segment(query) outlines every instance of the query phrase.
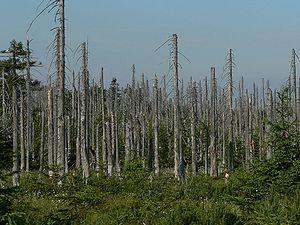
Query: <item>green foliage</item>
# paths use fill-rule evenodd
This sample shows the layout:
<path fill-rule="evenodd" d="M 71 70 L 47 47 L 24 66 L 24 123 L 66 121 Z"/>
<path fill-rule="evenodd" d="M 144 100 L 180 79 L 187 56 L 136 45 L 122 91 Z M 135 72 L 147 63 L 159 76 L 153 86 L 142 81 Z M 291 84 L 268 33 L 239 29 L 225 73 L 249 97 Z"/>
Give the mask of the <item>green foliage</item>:
<path fill-rule="evenodd" d="M 171 148 L 169 148 L 169 139 L 173 137 L 169 137 L 168 130 L 166 126 L 160 125 L 162 126 L 159 126 L 158 136 L 159 150 L 160 161 L 160 165 L 166 168 L 168 168 L 173 167 L 174 161 L 173 156 L 173 152 Z"/>
<path fill-rule="evenodd" d="M 128 164 L 123 176 L 107 178 L 102 175 L 98 176 L 94 175 L 86 182 L 80 174 L 69 173 L 63 178 L 55 177 L 50 179 L 45 175 L 38 173 L 23 174 L 20 187 L 6 192 L 0 199 L 1 209 L 1 218 L 4 223 L 9 223 L 9 219 L 17 224 L 156 224 L 281 224 L 295 224 L 299 219 L 299 211 L 300 190 L 299 186 L 293 186 L 293 191 L 286 193 L 282 193 L 274 189 L 270 184 L 263 189 L 255 183 L 258 179 L 261 184 L 268 179 L 254 177 L 253 172 L 237 171 L 226 180 L 222 178 L 215 179 L 205 175 L 200 175 L 189 178 L 183 183 L 174 179 L 172 175 L 165 174 L 157 177 L 147 172 L 140 161 L 133 161 Z"/>

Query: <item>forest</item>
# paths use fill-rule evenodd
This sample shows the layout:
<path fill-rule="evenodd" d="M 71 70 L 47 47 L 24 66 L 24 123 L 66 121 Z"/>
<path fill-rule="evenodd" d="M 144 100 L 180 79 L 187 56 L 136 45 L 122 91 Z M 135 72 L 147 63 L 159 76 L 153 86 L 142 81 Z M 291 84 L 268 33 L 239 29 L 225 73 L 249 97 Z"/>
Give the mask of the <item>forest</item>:
<path fill-rule="evenodd" d="M 227 51 L 222 74 L 226 82 L 219 82 L 215 67 L 211 67 L 210 76 L 184 81 L 179 78 L 180 57 L 189 60 L 179 51 L 178 34 L 172 34 L 167 41 L 156 49 L 169 48 L 170 52 L 168 74 L 155 74 L 149 79 L 143 74 L 137 74 L 135 64 L 128 67 L 131 77 L 131 83 L 120 85 L 117 78 L 105 74 L 105 66 L 99 68 L 99 73 L 91 76 L 89 69 L 89 45 L 84 41 L 78 46 L 75 56 L 81 68 L 67 68 L 66 62 L 65 0 L 51 0 L 32 22 L 38 23 L 38 16 L 48 11 L 54 11 L 57 24 L 53 41 L 49 47 L 53 53 L 49 73 L 45 75 L 47 83 L 32 78 L 32 70 L 43 65 L 33 55 L 30 40 L 19 42 L 15 40 L 8 41 L 8 47 L 0 51 L 0 101 L 0 224 L 188 224 L 300 224 L 300 80 L 297 74 L 298 57 L 295 49 L 291 49 L 289 76 L 279 89 L 271 89 L 270 81 L 262 78 L 260 83 L 253 82 L 252 88 L 245 88 L 244 79 L 235 80 L 235 57 L 233 48 Z M 71 80 L 66 81 L 66 73 L 71 74 Z M 105 86 L 105 80 L 110 81 L 109 85 Z"/>

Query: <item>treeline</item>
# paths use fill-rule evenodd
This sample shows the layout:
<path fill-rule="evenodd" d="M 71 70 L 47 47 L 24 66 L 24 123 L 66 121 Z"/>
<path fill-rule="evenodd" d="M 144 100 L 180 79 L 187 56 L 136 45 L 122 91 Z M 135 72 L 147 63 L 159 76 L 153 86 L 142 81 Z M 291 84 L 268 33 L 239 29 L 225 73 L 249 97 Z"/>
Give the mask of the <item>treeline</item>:
<path fill-rule="evenodd" d="M 59 81 L 49 78 L 48 85 L 34 88 L 31 79 L 29 62 L 26 67 L 25 79 L 17 75 L 14 67 L 9 70 L 2 70 L 1 115 L 2 139 L 12 143 L 13 156 L 13 184 L 18 185 L 19 173 L 23 171 L 28 172 L 33 170 L 48 171 L 50 177 L 55 173 L 62 175 L 74 170 L 82 172 L 86 179 L 92 173 L 103 173 L 108 176 L 119 175 L 128 162 L 134 159 L 141 159 L 144 167 L 158 175 L 172 168 L 175 177 L 179 180 L 190 174 L 205 173 L 215 177 L 222 173 L 231 171 L 238 167 L 248 168 L 255 159 L 271 159 L 273 152 L 269 139 L 271 134 L 270 126 L 280 118 L 278 114 L 279 101 L 277 91 L 270 88 L 270 84 L 262 79 L 261 87 L 253 82 L 253 90 L 245 89 L 243 79 L 238 83 L 237 94 L 233 85 L 234 65 L 233 51 L 230 49 L 224 71 L 227 81 L 224 86 L 218 85 L 214 66 L 211 70 L 211 76 L 199 81 L 190 80 L 186 88 L 182 84 L 179 88 L 177 36 L 173 34 L 172 45 L 172 56 L 173 86 L 171 91 L 168 82 L 169 76 L 163 76 L 159 79 L 155 74 L 152 84 L 142 75 L 139 81 L 133 64 L 132 68 L 132 82 L 121 88 L 114 77 L 108 87 L 104 89 L 104 68 L 100 70 L 99 80 L 91 82 L 88 67 L 88 57 L 86 43 L 81 44 L 81 68 L 77 74 L 73 72 L 71 89 L 64 89 L 63 95 L 59 95 Z M 293 49 L 292 54 L 291 74 L 287 88 L 289 102 L 286 110 L 291 111 L 287 119 L 296 125 L 299 131 L 300 102 L 299 89 L 296 84 L 296 54 Z M 64 97 L 62 123 L 59 122 L 59 100 Z M 15 83 L 8 81 L 14 76 L 21 80 Z M 63 152 L 59 147 L 59 143 L 63 136 Z M 61 72 L 57 66 L 56 77 Z M 32 61 L 28 53 L 27 62 Z M 63 134 L 59 129 L 63 124 Z"/>
<path fill-rule="evenodd" d="M 175 178 L 181 181 L 188 174 L 206 173 L 216 178 L 219 174 L 231 171 L 238 167 L 248 168 L 255 159 L 272 158 L 273 152 L 270 141 L 270 124 L 279 119 L 277 90 L 272 90 L 269 81 L 262 80 L 260 85 L 253 83 L 253 89 L 245 89 L 243 79 L 234 86 L 234 70 L 235 66 L 233 50 L 229 50 L 223 73 L 225 84 L 218 83 L 215 68 L 211 67 L 210 76 L 196 81 L 192 78 L 185 87 L 179 79 L 179 61 L 178 38 L 175 33 L 167 42 L 171 48 L 169 73 L 159 77 L 155 75 L 151 84 L 142 73 L 141 78 L 136 74 L 135 65 L 132 66 L 132 83 L 120 88 L 116 78 L 112 79 L 108 88 L 104 87 L 105 74 L 102 67 L 97 80 L 91 80 L 88 65 L 88 51 L 86 42 L 81 44 L 78 51 L 81 66 L 79 71 L 73 70 L 69 88 L 66 88 L 66 73 L 72 69 L 66 67 L 65 38 L 65 4 L 63 0 L 48 3 L 46 7 L 56 8 L 58 25 L 56 29 L 55 40 L 51 46 L 54 51 L 54 57 L 51 64 L 55 68 L 49 73 L 47 86 L 33 85 L 31 74 L 31 68 L 39 64 L 31 57 L 30 42 L 24 47 L 22 43 L 12 42 L 10 48 L 3 52 L 9 59 L 2 61 L 1 122 L 3 143 L 12 144 L 12 169 L 14 186 L 19 185 L 19 174 L 23 171 L 28 172 L 33 170 L 48 171 L 50 178 L 55 174 L 62 176 L 70 171 L 81 171 L 85 178 L 89 178 L 91 173 L 103 173 L 107 176 L 119 175 L 129 161 L 142 158 L 143 166 L 157 175 L 172 168 Z M 289 121 L 294 123 L 299 131 L 300 105 L 300 85 L 297 86 L 296 53 L 293 48 L 291 60 L 291 72 L 287 82 Z M 18 72 L 25 72 L 21 76 Z"/>

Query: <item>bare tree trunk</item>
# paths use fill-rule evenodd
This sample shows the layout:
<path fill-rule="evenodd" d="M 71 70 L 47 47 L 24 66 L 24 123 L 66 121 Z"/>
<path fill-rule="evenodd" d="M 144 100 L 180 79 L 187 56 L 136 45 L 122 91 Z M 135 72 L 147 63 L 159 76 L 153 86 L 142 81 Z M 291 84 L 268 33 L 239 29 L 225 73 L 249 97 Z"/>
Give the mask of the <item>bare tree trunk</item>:
<path fill-rule="evenodd" d="M 116 171 L 118 175 L 120 173 L 120 169 L 119 154 L 118 136 L 118 107 L 119 109 L 118 102 L 119 104 L 118 97 L 118 88 L 117 83 L 115 87 L 114 97 L 113 112 L 112 112 L 114 120 L 113 119 L 114 139 L 114 145 L 115 143 L 114 149 L 115 147 L 114 154 L 115 154 L 114 157 L 115 161 L 114 166 L 115 173 Z"/>
<path fill-rule="evenodd" d="M 155 75 L 154 88 L 154 164 L 155 174 L 158 175 L 159 175 L 160 171 L 159 162 L 159 156 L 158 149 L 159 151 L 158 140 L 158 84 L 157 75 Z"/>
<path fill-rule="evenodd" d="M 197 170 L 196 165 L 196 140 L 195 136 L 196 130 L 195 131 L 196 121 L 197 102 L 196 95 L 196 84 L 191 79 L 191 101 L 190 105 L 191 111 L 191 148 L 192 166 L 192 174 L 195 175 L 196 175 Z"/>
<path fill-rule="evenodd" d="M 80 76 L 78 79 L 77 102 L 77 129 L 76 146 L 76 169 L 79 169 L 81 164 L 81 93 Z"/>
<path fill-rule="evenodd" d="M 25 169 L 25 154 L 24 137 L 24 106 L 23 97 L 23 93 L 21 89 L 19 89 L 20 93 L 20 141 L 21 159 L 21 171 L 24 171 Z"/>
<path fill-rule="evenodd" d="M 96 127 L 96 153 L 95 151 L 96 158 L 95 165 L 96 163 L 95 167 L 96 173 L 97 171 L 97 175 L 98 177 L 98 173 L 100 169 L 99 154 L 99 124 L 97 124 Z"/>
<path fill-rule="evenodd" d="M 48 118 L 47 122 L 48 130 L 48 160 L 49 176 L 51 177 L 53 174 L 52 168 L 53 166 L 53 129 L 53 97 L 52 92 L 51 81 L 49 82 L 48 91 Z"/>
<path fill-rule="evenodd" d="M 43 169 L 43 165 L 44 149 L 44 139 L 45 141 L 44 134 L 44 129 L 45 117 L 45 113 L 44 109 L 42 109 L 41 116 L 41 131 L 40 144 L 39 161 L 39 171 L 42 171 Z"/>
<path fill-rule="evenodd" d="M 250 141 L 251 143 L 250 136 L 250 117 L 249 100 L 249 96 L 247 88 L 246 91 L 246 95 L 245 99 L 246 103 L 245 108 L 245 161 L 246 169 L 250 168 L 249 167 L 250 157 Z"/>
<path fill-rule="evenodd" d="M 225 121 L 225 115 L 224 113 L 226 112 L 223 112 L 222 115 L 222 167 L 225 168 L 226 162 L 226 136 L 225 138 L 226 134 Z"/>
<path fill-rule="evenodd" d="M 34 152 L 35 148 L 35 123 L 33 120 L 32 127 L 32 151 L 33 149 L 32 154 L 32 162 L 35 162 L 36 159 L 35 154 L 35 150 Z"/>
<path fill-rule="evenodd" d="M 119 155 L 119 151 L 118 136 L 118 122 L 116 119 L 115 130 L 115 135 L 116 133 L 115 139 L 115 143 L 116 153 L 115 158 L 116 162 L 115 169 L 118 175 L 121 171 L 120 164 Z"/>
<path fill-rule="evenodd" d="M 145 84 L 144 75 L 143 73 L 142 78 L 142 83 L 143 95 L 142 112 L 142 137 L 141 144 L 142 142 L 141 151 L 141 156 L 143 159 L 143 166 L 145 166 L 144 157 L 145 157 L 145 153 L 146 135 L 146 122 L 147 104 L 147 92 Z"/>
<path fill-rule="evenodd" d="M 234 169 L 234 148 L 233 131 L 233 67 L 234 63 L 233 62 L 233 53 L 232 49 L 230 49 L 229 58 L 229 99 L 229 125 L 230 123 L 229 132 L 229 169 L 232 170 Z"/>
<path fill-rule="evenodd" d="M 263 115 L 262 102 L 261 100 L 260 107 L 258 114 L 258 118 L 259 130 L 259 159 L 261 160 L 263 156 L 264 150 L 263 151 L 264 147 L 263 149 L 264 144 L 263 131 L 264 133 L 263 128 L 263 122 L 264 118 Z"/>
<path fill-rule="evenodd" d="M 6 126 L 6 119 L 7 115 L 6 114 L 7 112 L 5 98 L 6 94 L 5 93 L 5 78 L 4 67 L 2 70 L 2 119 L 1 124 L 3 128 L 3 130 Z"/>
<path fill-rule="evenodd" d="M 71 138 L 70 134 L 71 130 L 70 132 L 71 127 L 70 122 L 71 119 L 70 116 L 67 116 L 66 121 L 67 119 L 66 134 L 66 138 L 65 136 L 66 142 L 65 157 L 64 156 L 65 160 L 65 173 L 68 173 L 69 171 L 69 156 L 71 149 L 71 143 L 70 136 Z"/>
<path fill-rule="evenodd" d="M 110 161 L 111 159 L 111 171 L 109 168 L 108 174 L 111 175 L 114 173 L 115 169 L 115 155 L 116 151 L 115 144 L 116 143 L 115 140 L 116 135 L 115 132 L 115 124 L 114 109 L 114 105 L 111 112 L 110 111 L 111 117 L 111 124 L 110 122 L 111 130 L 111 135 L 109 140 L 111 141 L 111 152 L 110 157 L 112 158 L 108 160 Z M 113 100 L 111 99 L 110 98 L 111 102 L 113 102 Z M 110 166 L 109 167 L 110 169 Z"/>
<path fill-rule="evenodd" d="M 261 92 L 262 96 L 261 103 L 261 119 L 262 117 L 261 126 L 261 141 L 260 148 L 261 154 L 260 158 L 261 157 L 264 155 L 266 155 L 265 144 L 265 136 L 266 138 L 265 131 L 265 118 L 266 120 L 265 114 L 266 116 L 265 112 L 266 108 L 265 103 L 265 82 L 263 77 L 262 79 L 262 88 Z"/>
<path fill-rule="evenodd" d="M 205 113 L 205 135 L 206 139 L 205 150 L 205 158 L 204 162 L 205 170 L 205 174 L 209 174 L 209 163 L 208 165 L 209 157 L 209 109 L 208 92 L 208 86 L 207 77 L 205 77 L 205 104 L 206 108 Z"/>
<path fill-rule="evenodd" d="M 61 176 L 64 172 L 65 154 L 65 120 L 64 103 L 65 81 L 65 1 L 63 0 L 59 0 L 59 20 L 60 24 L 59 31 L 60 32 L 59 39 L 59 71 L 57 79 L 58 85 L 57 96 L 58 94 L 57 111 L 57 128 L 58 146 L 57 159 L 57 163 L 60 168 L 60 174 Z"/>
<path fill-rule="evenodd" d="M 269 122 L 272 122 L 273 120 L 273 100 L 272 91 L 269 85 L 269 80 L 267 86 L 268 86 L 267 91 L 268 89 L 267 98 L 268 96 L 267 101 L 267 117 Z M 267 151 L 267 159 L 270 159 L 272 155 L 272 150 L 270 146 L 268 146 Z M 267 124 L 267 134 L 271 133 L 270 132 L 270 128 L 271 129 L 269 124 Z"/>
<path fill-rule="evenodd" d="M 57 127 L 58 123 L 57 112 L 57 101 L 58 103 L 57 94 L 57 83 L 56 81 L 56 85 L 54 89 L 53 90 L 53 99 L 54 97 L 53 104 L 53 161 L 54 165 L 57 165 L 57 161 L 58 143 L 58 131 Z"/>
<path fill-rule="evenodd" d="M 89 176 L 89 166 L 87 154 L 89 146 L 88 145 L 88 116 L 88 94 L 89 86 L 88 79 L 87 62 L 87 58 L 86 43 L 82 43 L 83 59 L 83 72 L 82 76 L 83 90 L 81 116 L 81 161 L 83 169 L 83 176 L 86 178 L 90 177 Z"/>
<path fill-rule="evenodd" d="M 130 161 L 131 157 L 130 156 L 130 133 L 129 122 L 127 121 L 125 125 L 125 163 L 129 161 Z"/>
<path fill-rule="evenodd" d="M 101 99 L 102 123 L 102 158 L 103 168 L 106 175 L 107 169 L 107 160 L 106 135 L 105 115 L 105 111 L 104 96 L 104 71 L 102 66 L 101 71 Z"/>
<path fill-rule="evenodd" d="M 82 103 L 81 118 L 81 136 L 80 134 L 81 142 L 81 153 L 80 151 L 81 158 L 81 162 L 83 169 L 83 176 L 86 178 L 90 177 L 89 176 L 89 168 L 87 156 L 86 139 L 86 135 L 85 124 L 86 126 L 85 119 L 85 114 L 86 112 L 84 108 L 84 103 Z"/>
<path fill-rule="evenodd" d="M 90 121 L 89 119 L 91 129 L 90 140 L 90 146 L 93 151 L 95 150 L 95 133 L 94 118 L 94 114 L 95 96 L 95 83 L 93 78 L 92 82 L 92 86 L 90 91 L 89 106 L 89 113 Z M 92 158 L 92 160 L 91 160 L 94 166 L 92 167 L 95 167 L 95 156 L 92 155 L 94 154 L 91 154 Z"/>
<path fill-rule="evenodd" d="M 12 123 L 13 129 L 13 158 L 12 179 L 13 185 L 14 187 L 19 185 L 19 173 L 18 175 L 19 170 L 19 166 L 18 147 L 18 114 L 17 99 L 17 95 L 15 87 L 13 87 L 12 99 L 13 117 L 13 125 Z"/>
<path fill-rule="evenodd" d="M 112 142 L 108 141 L 106 146 L 107 148 L 107 172 L 108 176 L 112 176 L 113 170 L 112 153 L 111 143 Z M 111 140 L 111 130 L 110 123 L 108 122 L 106 122 L 106 135 L 107 140 Z"/>
<path fill-rule="evenodd" d="M 217 87 L 215 75 L 215 69 L 213 66 L 211 69 L 211 114 L 211 121 L 212 119 L 211 126 L 211 142 L 210 146 L 211 160 L 211 168 L 210 175 L 214 177 L 218 177 L 217 158 L 217 149 L 216 130 L 216 112 L 217 108 L 216 107 L 216 98 L 217 100 L 216 91 L 216 87 Z"/>
<path fill-rule="evenodd" d="M 76 89 L 75 84 L 76 86 L 75 81 L 75 73 L 73 70 L 72 75 L 72 79 L 73 77 L 72 82 L 72 110 L 71 114 L 72 124 L 71 122 L 72 127 L 76 127 L 76 118 L 77 120 L 76 116 L 77 118 L 76 109 Z"/>
<path fill-rule="evenodd" d="M 29 40 L 27 40 L 27 45 L 26 70 L 26 77 L 27 103 L 26 101 L 27 105 L 26 113 L 27 111 L 26 132 L 26 172 L 29 172 L 29 161 L 30 153 L 32 146 L 32 138 L 31 140 L 32 134 L 32 113 L 31 94 L 31 86 L 30 67 L 30 55 Z"/>
<path fill-rule="evenodd" d="M 178 39 L 176 34 L 173 34 L 172 42 L 173 50 L 172 58 L 173 78 L 173 84 L 174 100 L 173 104 L 174 116 L 174 170 L 175 178 L 179 179 L 180 181 L 183 177 L 182 171 L 183 164 L 181 148 L 180 143 L 181 143 L 180 138 L 181 137 L 180 132 L 180 118 L 179 103 L 179 99 L 178 78 L 178 52 L 177 39 Z"/>
<path fill-rule="evenodd" d="M 297 118 L 297 76 L 296 61 L 296 57 L 298 57 L 295 51 L 295 49 L 292 49 L 292 53 L 291 70 L 291 76 L 290 76 L 292 88 L 291 86 L 291 101 L 293 113 L 293 118 L 296 122 Z"/>

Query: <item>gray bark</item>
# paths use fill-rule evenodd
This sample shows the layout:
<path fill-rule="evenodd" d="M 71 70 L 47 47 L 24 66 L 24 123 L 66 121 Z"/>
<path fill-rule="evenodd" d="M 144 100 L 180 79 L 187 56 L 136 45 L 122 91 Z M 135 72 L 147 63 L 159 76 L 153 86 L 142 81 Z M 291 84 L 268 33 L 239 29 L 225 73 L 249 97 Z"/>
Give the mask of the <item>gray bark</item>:
<path fill-rule="evenodd" d="M 105 174 L 107 171 L 107 156 L 106 139 L 106 133 L 105 116 L 105 111 L 104 94 L 104 71 L 102 66 L 101 71 L 101 91 L 101 106 L 102 124 L 102 161 L 103 167 Z"/>
<path fill-rule="evenodd" d="M 216 91 L 217 83 L 216 85 L 215 69 L 213 66 L 211 69 L 211 115 L 211 136 L 210 151 L 211 159 L 210 168 L 211 166 L 210 174 L 211 176 L 216 177 L 218 176 L 217 157 L 217 145 L 216 134 L 217 130 L 216 119 L 216 109 L 217 111 L 216 105 L 217 95 Z"/>
<path fill-rule="evenodd" d="M 53 175 L 53 171 L 52 170 L 54 157 L 53 156 L 53 97 L 52 92 L 51 81 L 49 82 L 48 91 L 48 112 L 47 126 L 48 128 L 48 160 L 49 176 L 51 176 Z"/>
<path fill-rule="evenodd" d="M 12 99 L 13 117 L 13 121 L 12 125 L 13 131 L 13 162 L 12 175 L 12 179 L 13 185 L 14 187 L 19 185 L 19 165 L 18 146 L 18 114 L 17 99 L 17 95 L 15 87 L 13 87 Z"/>
<path fill-rule="evenodd" d="M 156 175 L 159 175 L 160 171 L 159 162 L 159 157 L 158 134 L 158 80 L 156 75 L 155 74 L 154 89 L 154 170 Z"/>
<path fill-rule="evenodd" d="M 44 129 L 45 117 L 45 113 L 44 109 L 42 109 L 41 116 L 41 131 L 40 144 L 39 161 L 39 171 L 42 171 L 43 169 L 43 165 L 44 149 L 44 142 L 45 138 Z"/>
<path fill-rule="evenodd" d="M 26 63 L 27 61 L 26 70 L 26 85 L 27 97 L 26 101 L 27 105 L 26 113 L 27 111 L 26 132 L 26 172 L 29 172 L 29 161 L 30 153 L 32 146 L 32 112 L 31 93 L 31 84 L 30 65 L 30 55 L 29 40 L 27 40 L 27 52 Z"/>
<path fill-rule="evenodd" d="M 60 24 L 59 29 L 60 34 L 59 35 L 59 60 L 58 58 L 59 66 L 59 71 L 57 79 L 58 86 L 57 93 L 57 100 L 58 98 L 57 107 L 57 135 L 58 139 L 57 160 L 57 164 L 60 169 L 60 175 L 64 174 L 65 158 L 65 112 L 64 108 L 65 98 L 64 94 L 65 92 L 65 0 L 59 0 L 59 20 Z"/>
<path fill-rule="evenodd" d="M 180 132 L 180 121 L 179 96 L 178 75 L 178 52 L 177 39 L 178 39 L 176 34 L 173 34 L 172 42 L 173 50 L 172 58 L 173 80 L 173 90 L 174 94 L 173 99 L 174 122 L 174 170 L 175 178 L 179 179 L 180 181 L 183 177 L 182 171 L 183 171 L 182 167 L 184 166 L 183 164 L 181 148 L 180 143 L 181 143 L 180 138 L 181 137 Z"/>
<path fill-rule="evenodd" d="M 24 108 L 23 93 L 21 89 L 19 89 L 20 93 L 20 142 L 21 160 L 21 168 L 20 166 L 21 171 L 24 171 L 25 169 L 25 158 L 26 160 L 25 154 L 24 137 Z"/>
<path fill-rule="evenodd" d="M 76 169 L 79 169 L 81 164 L 81 91 L 80 76 L 78 79 L 77 96 L 77 129 L 76 146 Z"/>
<path fill-rule="evenodd" d="M 195 131 L 196 121 L 197 102 L 196 97 L 196 86 L 195 82 L 191 81 L 191 101 L 190 105 L 191 111 L 191 147 L 192 165 L 192 174 L 195 175 L 196 175 L 197 170 L 196 165 L 196 139 L 195 135 L 196 129 Z"/>
<path fill-rule="evenodd" d="M 88 108 L 89 110 L 88 103 L 88 96 L 89 86 L 88 79 L 87 62 L 87 58 L 86 43 L 82 43 L 83 59 L 83 64 L 82 81 L 83 85 L 82 102 L 81 107 L 82 105 L 81 112 L 81 162 L 83 169 L 83 176 L 86 178 L 90 177 L 89 176 L 89 166 L 88 159 L 87 155 L 89 146 L 88 143 L 88 136 L 89 138 L 88 131 Z"/>

